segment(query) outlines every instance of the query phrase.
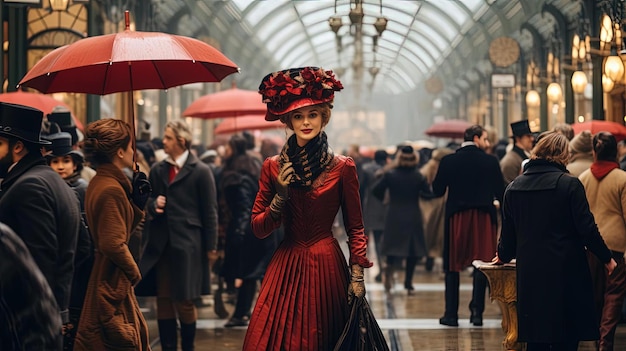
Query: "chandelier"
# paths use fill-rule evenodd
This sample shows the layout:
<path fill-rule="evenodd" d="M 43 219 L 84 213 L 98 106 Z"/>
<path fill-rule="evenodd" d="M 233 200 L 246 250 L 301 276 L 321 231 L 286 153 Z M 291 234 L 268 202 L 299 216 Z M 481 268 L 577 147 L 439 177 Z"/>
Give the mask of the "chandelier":
<path fill-rule="evenodd" d="M 380 69 L 377 65 L 376 55 L 378 44 L 378 40 L 387 27 L 388 19 L 382 15 L 382 0 L 380 0 L 380 10 L 379 14 L 373 15 L 365 14 L 363 6 L 363 0 L 350 0 L 350 10 L 347 16 L 350 22 L 344 24 L 341 14 L 337 13 L 337 0 L 335 0 L 335 14 L 329 18 L 328 22 L 331 30 L 335 33 L 337 53 L 339 58 L 339 67 L 335 69 L 336 73 L 340 76 L 345 72 L 346 68 L 342 66 L 341 61 L 345 46 L 352 45 L 354 54 L 351 58 L 350 68 L 353 70 L 353 74 L 355 86 L 359 87 L 363 84 L 364 73 L 366 68 L 371 77 L 370 89 Z M 366 67 L 364 57 L 364 41 L 367 36 L 371 38 L 373 46 L 372 50 L 374 57 L 372 66 Z M 349 44 L 345 44 L 344 38 L 351 37 L 353 41 Z M 348 26 L 348 30 L 341 29 Z"/>

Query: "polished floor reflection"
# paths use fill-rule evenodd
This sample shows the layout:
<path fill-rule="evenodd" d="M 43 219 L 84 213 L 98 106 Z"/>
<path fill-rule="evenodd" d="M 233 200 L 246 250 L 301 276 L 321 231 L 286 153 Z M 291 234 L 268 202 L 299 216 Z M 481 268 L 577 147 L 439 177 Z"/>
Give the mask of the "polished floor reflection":
<path fill-rule="evenodd" d="M 468 304 L 471 294 L 471 276 L 462 272 L 459 317 L 459 328 L 438 325 L 438 319 L 442 314 L 444 308 L 443 299 L 443 277 L 440 271 L 426 272 L 423 265 L 419 265 L 414 278 L 415 293 L 408 295 L 401 284 L 396 284 L 390 294 L 385 293 L 381 284 L 374 281 L 374 276 L 377 272 L 376 268 L 370 269 L 366 278 L 367 297 L 392 350 L 408 351 L 413 350 L 444 350 L 489 351 L 502 350 L 502 342 L 504 334 L 501 328 L 501 315 L 497 302 L 487 303 L 484 315 L 484 324 L 481 328 L 470 325 Z M 196 343 L 196 350 L 224 351 L 229 350 L 241 350 L 244 336 L 246 331 L 245 327 L 224 328 L 225 319 L 219 319 L 213 310 L 210 297 L 207 306 L 201 308 Z M 160 351 L 154 309 L 154 299 L 143 299 L 142 303 L 150 328 L 153 350 Z M 626 324 L 620 324 L 617 329 L 615 350 L 626 350 Z M 585 342 L 580 345 L 579 350 L 595 350 L 594 342 Z M 401 273 L 397 272 L 397 282 L 401 281 Z M 227 303 L 226 308 L 232 311 L 233 306 Z"/>

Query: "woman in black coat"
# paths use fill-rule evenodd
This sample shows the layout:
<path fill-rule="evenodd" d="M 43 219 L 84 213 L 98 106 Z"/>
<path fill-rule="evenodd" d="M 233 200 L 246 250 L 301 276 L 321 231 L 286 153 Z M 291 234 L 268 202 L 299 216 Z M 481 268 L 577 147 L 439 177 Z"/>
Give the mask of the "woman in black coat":
<path fill-rule="evenodd" d="M 234 281 L 237 292 L 235 311 L 224 327 L 247 326 L 258 282 L 263 277 L 267 265 L 277 245 L 274 235 L 264 239 L 259 239 L 254 236 L 251 227 L 251 211 L 259 187 L 258 183 L 262 164 L 260 159 L 250 154 L 247 150 L 247 141 L 242 135 L 233 135 L 226 147 L 226 156 L 219 184 L 221 203 L 225 205 L 221 210 L 220 220 L 225 228 L 225 254 L 223 268 L 221 273 L 227 281 Z"/>
<path fill-rule="evenodd" d="M 599 336 L 597 313 L 594 307 L 591 277 L 585 250 L 591 251 L 604 263 L 610 275 L 616 264 L 598 231 L 588 204 L 583 186 L 578 179 L 568 174 L 565 167 L 568 157 L 568 141 L 566 137 L 555 132 L 547 132 L 541 135 L 523 174 L 510 183 L 505 193 L 503 208 L 503 225 L 496 261 L 508 262 L 516 257 L 517 279 L 518 341 L 528 342 L 528 351 L 541 350 L 576 350 L 580 340 L 597 340 Z"/>
<path fill-rule="evenodd" d="M 396 158 L 394 166 L 383 174 L 381 178 L 375 183 L 372 189 L 372 194 L 382 201 L 387 191 L 389 195 L 387 209 L 385 217 L 385 227 L 381 245 L 381 251 L 387 258 L 383 279 L 386 291 L 390 291 L 392 285 L 394 264 L 402 259 L 406 259 L 404 286 L 409 294 L 413 292 L 412 278 L 415 267 L 419 259 L 427 254 L 424 236 L 422 215 L 419 205 L 420 193 L 429 193 L 429 186 L 425 178 L 417 169 L 419 159 L 412 147 L 407 145 L 402 147 Z"/>

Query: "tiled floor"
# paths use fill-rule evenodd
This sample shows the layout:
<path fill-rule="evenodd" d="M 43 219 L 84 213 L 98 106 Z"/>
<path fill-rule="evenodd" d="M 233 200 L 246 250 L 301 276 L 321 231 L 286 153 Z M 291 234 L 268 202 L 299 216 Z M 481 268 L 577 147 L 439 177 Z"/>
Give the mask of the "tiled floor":
<path fill-rule="evenodd" d="M 462 273 L 459 318 L 459 328 L 440 326 L 437 319 L 443 314 L 443 280 L 440 272 L 427 273 L 420 264 L 414 277 L 415 295 L 408 296 L 402 285 L 397 284 L 391 294 L 385 294 L 382 285 L 374 282 L 375 269 L 370 270 L 366 279 L 367 297 L 392 350 L 408 351 L 413 350 L 465 350 L 477 351 L 482 350 L 491 351 L 502 350 L 502 342 L 504 335 L 500 325 L 501 315 L 497 303 L 488 303 L 484 315 L 484 327 L 474 327 L 469 324 L 469 311 L 467 307 L 471 293 L 471 279 L 469 274 Z M 226 320 L 218 319 L 211 306 L 201 308 L 196 343 L 196 350 L 224 351 L 229 350 L 241 350 L 243 339 L 246 331 L 245 327 L 228 329 L 223 327 Z M 150 327 L 153 350 L 160 351 L 156 322 L 154 318 L 154 300 L 147 299 L 142 302 Z M 618 326 L 615 350 L 626 350 L 626 324 Z M 594 350 L 593 341 L 580 344 L 579 350 Z M 232 310 L 233 306 L 226 304 L 227 309 Z"/>

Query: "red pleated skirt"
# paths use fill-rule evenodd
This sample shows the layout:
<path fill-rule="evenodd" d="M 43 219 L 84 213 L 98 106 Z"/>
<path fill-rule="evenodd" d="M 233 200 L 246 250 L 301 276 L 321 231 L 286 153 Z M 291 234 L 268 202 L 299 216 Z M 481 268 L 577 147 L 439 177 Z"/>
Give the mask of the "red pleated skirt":
<path fill-rule="evenodd" d="M 346 260 L 336 240 L 330 236 L 310 244 L 284 241 L 277 250 L 268 266 L 248 328 L 243 347 L 244 351 L 260 350 L 285 351 L 311 351 L 332 350 L 342 332 L 349 315 L 347 300 L 347 290 L 349 275 Z"/>
<path fill-rule="evenodd" d="M 449 271 L 458 272 L 471 265 L 474 260 L 481 260 L 489 262 L 495 257 L 497 246 L 497 231 L 496 224 L 492 222 L 490 214 L 476 209 L 471 209 L 455 213 L 449 220 Z"/>

